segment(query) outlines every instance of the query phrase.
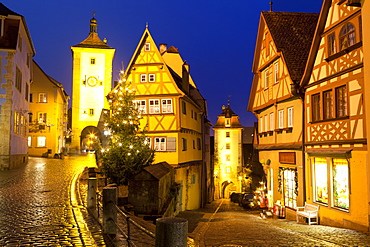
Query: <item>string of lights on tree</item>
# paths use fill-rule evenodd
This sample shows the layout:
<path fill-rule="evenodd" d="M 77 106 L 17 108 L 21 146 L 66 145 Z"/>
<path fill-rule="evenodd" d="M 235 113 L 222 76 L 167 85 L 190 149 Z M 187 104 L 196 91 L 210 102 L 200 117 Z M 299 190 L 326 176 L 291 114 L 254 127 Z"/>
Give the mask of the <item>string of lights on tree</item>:
<path fill-rule="evenodd" d="M 132 86 L 130 82 L 124 78 L 124 73 L 121 71 L 119 83 L 112 92 L 107 96 L 110 106 L 110 111 L 105 111 L 104 120 L 105 133 L 110 133 L 108 147 L 101 150 L 102 163 L 105 174 L 114 182 L 120 184 L 127 184 L 129 178 L 137 173 L 144 167 L 151 164 L 154 159 L 154 151 L 150 148 L 148 140 L 144 130 L 146 128 L 140 128 L 140 121 L 142 117 L 137 105 L 134 103 L 136 91 Z"/>

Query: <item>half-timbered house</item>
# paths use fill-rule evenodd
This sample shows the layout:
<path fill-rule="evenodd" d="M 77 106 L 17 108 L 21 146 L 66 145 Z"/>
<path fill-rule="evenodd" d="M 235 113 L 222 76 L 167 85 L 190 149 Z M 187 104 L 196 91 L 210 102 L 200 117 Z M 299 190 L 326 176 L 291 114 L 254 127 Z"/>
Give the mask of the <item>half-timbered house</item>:
<path fill-rule="evenodd" d="M 255 146 L 258 150 L 259 158 L 264 168 L 267 182 L 266 189 L 270 207 L 275 203 L 286 207 L 288 216 L 293 214 L 297 205 L 302 205 L 304 198 L 304 172 L 302 162 L 302 142 L 303 138 L 302 123 L 302 100 L 297 88 L 304 71 L 318 17 L 315 13 L 265 12 L 261 12 L 252 70 L 254 74 L 248 106 L 248 110 L 254 113 L 258 121 L 258 132 L 254 137 Z"/>
<path fill-rule="evenodd" d="M 325 224 L 362 230 L 369 230 L 369 197 L 367 189 L 369 168 L 366 163 L 367 151 L 367 144 L 365 127 L 364 100 L 364 81 L 361 4 L 357 1 L 341 0 L 324 0 L 307 67 L 301 83 L 305 93 L 304 107 L 305 135 L 305 145 L 306 163 L 305 167 L 306 179 L 306 201 L 320 205 L 320 223 Z"/>
<path fill-rule="evenodd" d="M 177 211 L 196 209 L 200 207 L 207 201 L 208 196 L 202 192 L 213 191 L 209 188 L 211 180 L 206 176 L 211 174 L 205 170 L 210 167 L 209 148 L 204 143 L 208 143 L 210 124 L 206 117 L 207 115 L 206 102 L 197 88 L 189 72 L 189 66 L 180 55 L 177 48 L 172 46 L 168 48 L 166 44 L 161 44 L 158 48 L 147 27 L 146 28 L 125 72 L 124 77 L 136 92 L 135 101 L 143 116 L 141 126 L 146 127 L 146 134 L 149 138 L 151 147 L 156 150 L 155 163 L 166 162 L 175 168 L 175 181 L 179 186 L 179 194 Z"/>

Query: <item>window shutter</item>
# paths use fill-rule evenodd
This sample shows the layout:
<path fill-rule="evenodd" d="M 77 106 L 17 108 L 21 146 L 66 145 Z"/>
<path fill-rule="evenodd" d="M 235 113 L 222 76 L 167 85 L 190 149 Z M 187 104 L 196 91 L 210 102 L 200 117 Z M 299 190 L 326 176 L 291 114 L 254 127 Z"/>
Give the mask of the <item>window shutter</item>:
<path fill-rule="evenodd" d="M 167 151 L 172 152 L 176 152 L 176 137 L 167 137 Z"/>

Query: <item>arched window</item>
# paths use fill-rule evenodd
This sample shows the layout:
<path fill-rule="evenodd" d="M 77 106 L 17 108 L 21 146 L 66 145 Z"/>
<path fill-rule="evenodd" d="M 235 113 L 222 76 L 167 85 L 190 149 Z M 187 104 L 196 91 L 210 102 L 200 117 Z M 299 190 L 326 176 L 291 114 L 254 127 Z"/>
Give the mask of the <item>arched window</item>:
<path fill-rule="evenodd" d="M 340 42 L 340 46 L 341 50 L 343 50 L 350 46 L 354 45 L 355 43 L 355 29 L 354 25 L 350 23 L 346 23 L 342 28 L 340 32 L 340 36 L 339 38 Z"/>

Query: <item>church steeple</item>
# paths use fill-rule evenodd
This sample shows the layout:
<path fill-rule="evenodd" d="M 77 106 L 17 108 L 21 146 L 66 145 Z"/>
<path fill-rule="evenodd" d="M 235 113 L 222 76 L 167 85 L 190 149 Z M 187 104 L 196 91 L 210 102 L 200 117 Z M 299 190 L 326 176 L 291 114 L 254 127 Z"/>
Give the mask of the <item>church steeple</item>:
<path fill-rule="evenodd" d="M 94 10 L 93 12 L 93 17 L 90 21 L 90 34 L 93 33 L 97 33 L 97 25 L 98 27 L 97 23 L 97 19 L 96 21 L 95 16 L 96 12 Z"/>
<path fill-rule="evenodd" d="M 97 25 L 98 27 L 97 21 L 95 18 L 95 14 L 96 12 L 94 10 L 92 19 L 90 19 L 90 32 L 88 36 L 85 40 L 78 44 L 72 47 L 87 47 L 94 48 L 107 49 L 111 49 L 113 48 L 107 45 L 107 40 L 105 39 L 102 41 L 98 36 L 97 29 Z"/>

